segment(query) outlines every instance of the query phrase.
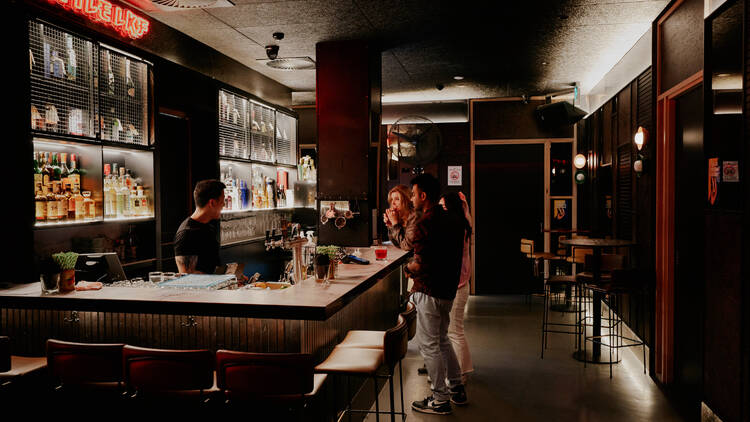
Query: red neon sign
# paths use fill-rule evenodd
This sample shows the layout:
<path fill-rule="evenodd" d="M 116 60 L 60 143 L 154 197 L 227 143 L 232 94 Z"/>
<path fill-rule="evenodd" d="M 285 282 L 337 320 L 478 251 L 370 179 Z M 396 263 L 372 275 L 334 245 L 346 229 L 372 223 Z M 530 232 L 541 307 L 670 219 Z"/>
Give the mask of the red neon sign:
<path fill-rule="evenodd" d="M 110 26 L 125 36 L 135 39 L 140 38 L 147 34 L 150 28 L 150 22 L 144 18 L 134 14 L 130 9 L 125 9 L 106 0 L 47 0 L 48 2 L 57 4 L 78 14 L 82 15 L 95 22 Z"/>

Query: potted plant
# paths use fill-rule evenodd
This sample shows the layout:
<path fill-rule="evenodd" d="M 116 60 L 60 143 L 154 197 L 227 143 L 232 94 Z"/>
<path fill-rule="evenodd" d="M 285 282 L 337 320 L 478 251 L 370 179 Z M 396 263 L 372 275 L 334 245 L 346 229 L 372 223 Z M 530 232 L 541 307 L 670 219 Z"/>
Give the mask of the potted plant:
<path fill-rule="evenodd" d="M 78 254 L 74 252 L 62 252 L 51 255 L 53 259 L 60 269 L 60 276 L 59 291 L 64 292 L 75 290 L 75 266 L 78 258 Z"/>
<path fill-rule="evenodd" d="M 330 263 L 329 268 L 329 279 L 334 279 L 337 274 L 338 264 L 341 259 L 341 248 L 337 246 L 331 245 L 326 246 L 317 246 L 316 251 L 317 255 L 327 255 L 329 259 Z"/>

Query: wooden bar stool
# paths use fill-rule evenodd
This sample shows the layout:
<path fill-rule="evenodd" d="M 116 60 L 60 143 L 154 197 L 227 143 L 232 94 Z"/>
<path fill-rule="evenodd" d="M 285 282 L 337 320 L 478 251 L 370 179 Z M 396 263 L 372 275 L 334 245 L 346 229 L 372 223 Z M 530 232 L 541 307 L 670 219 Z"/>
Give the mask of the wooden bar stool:
<path fill-rule="evenodd" d="M 78 394 L 82 392 L 99 394 L 103 398 L 118 398 L 122 392 L 123 378 L 123 365 L 122 351 L 125 344 L 95 344 L 68 342 L 53 339 L 49 339 L 46 344 L 47 356 L 47 365 L 56 391 L 63 393 Z"/>
<path fill-rule="evenodd" d="M 265 405 L 269 403 L 291 406 L 299 411 L 299 420 L 305 420 L 305 410 L 318 394 L 327 378 L 327 374 L 314 374 L 314 363 L 312 355 L 292 353 L 254 353 L 224 350 L 218 350 L 216 354 L 216 370 L 217 386 L 223 394 L 227 404 L 234 402 L 261 402 Z"/>
<path fill-rule="evenodd" d="M 374 412 L 370 410 L 351 409 L 351 394 L 347 392 L 348 405 L 344 412 L 369 413 L 375 413 L 377 421 L 381 413 L 391 415 L 391 421 L 395 421 L 395 415 L 400 414 L 404 420 L 406 416 L 403 406 L 403 395 L 401 412 L 395 412 L 394 387 L 393 378 L 395 367 L 398 362 L 401 373 L 400 363 L 407 351 L 408 343 L 408 326 L 405 317 L 399 314 L 397 325 L 384 332 L 372 331 L 368 335 L 361 334 L 353 335 L 348 343 L 337 345 L 328 357 L 320 364 L 315 367 L 316 373 L 336 374 L 346 376 L 364 376 L 373 380 L 376 408 Z M 390 389 L 390 412 L 381 412 L 379 408 L 379 393 L 377 385 L 377 378 L 388 378 Z M 378 344 L 377 340 L 378 336 L 381 340 Z M 359 347 L 368 345 L 371 347 Z"/>
<path fill-rule="evenodd" d="M 133 392 L 132 397 L 148 396 L 163 399 L 171 398 L 184 402 L 202 403 L 206 397 L 219 391 L 214 385 L 214 356 L 210 350 L 180 350 L 144 348 L 126 345 L 122 352 L 124 379 L 127 390 Z"/>

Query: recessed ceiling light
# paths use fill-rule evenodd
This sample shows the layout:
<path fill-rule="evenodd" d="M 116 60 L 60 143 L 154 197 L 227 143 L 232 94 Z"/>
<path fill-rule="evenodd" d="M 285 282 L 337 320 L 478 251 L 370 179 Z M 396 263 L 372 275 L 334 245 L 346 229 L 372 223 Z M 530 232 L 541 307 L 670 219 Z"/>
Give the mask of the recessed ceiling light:
<path fill-rule="evenodd" d="M 455 76 L 452 78 L 455 80 L 462 80 L 465 78 L 462 76 L 457 76 L 459 75 Z"/>
<path fill-rule="evenodd" d="M 726 77 L 731 75 L 728 73 L 721 73 L 716 75 L 719 77 Z"/>

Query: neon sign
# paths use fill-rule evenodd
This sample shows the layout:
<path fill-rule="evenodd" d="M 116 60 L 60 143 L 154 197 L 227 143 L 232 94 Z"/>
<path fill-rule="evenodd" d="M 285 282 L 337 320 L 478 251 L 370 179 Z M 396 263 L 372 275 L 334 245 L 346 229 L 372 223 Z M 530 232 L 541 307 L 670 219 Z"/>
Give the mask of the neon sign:
<path fill-rule="evenodd" d="M 90 20 L 105 25 L 110 26 L 123 35 L 137 40 L 147 34 L 150 28 L 150 22 L 144 18 L 137 15 L 128 9 L 125 9 L 106 0 L 47 0 L 48 2 L 57 4 L 78 14 L 85 16 Z"/>

